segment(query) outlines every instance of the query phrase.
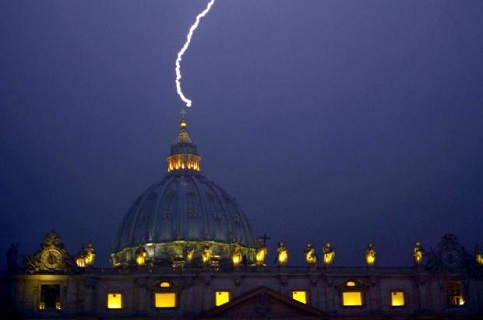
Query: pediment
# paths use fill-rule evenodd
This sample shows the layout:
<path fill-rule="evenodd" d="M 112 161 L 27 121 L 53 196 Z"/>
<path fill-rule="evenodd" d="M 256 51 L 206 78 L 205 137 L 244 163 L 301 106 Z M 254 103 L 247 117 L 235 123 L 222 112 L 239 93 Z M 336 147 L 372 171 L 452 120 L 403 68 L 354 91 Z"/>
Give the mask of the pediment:
<path fill-rule="evenodd" d="M 453 234 L 445 234 L 439 243 L 437 251 L 435 253 L 431 248 L 431 252 L 427 253 L 428 261 L 426 265 L 427 270 L 434 273 L 443 273 L 447 272 L 452 273 L 460 273 L 471 272 L 476 266 L 476 262 L 472 256 L 465 249 L 459 242 L 457 236 Z"/>
<path fill-rule="evenodd" d="M 66 250 L 62 241 L 59 235 L 52 231 L 46 235 L 39 250 L 32 256 L 25 257 L 24 265 L 26 272 L 31 274 L 48 273 L 72 273 L 75 269 L 72 258 Z"/>
<path fill-rule="evenodd" d="M 287 296 L 277 292 L 265 286 L 261 286 L 244 294 L 221 306 L 209 310 L 204 316 L 208 317 L 239 318 L 249 318 L 253 319 L 260 318 L 275 318 L 294 319 L 301 318 L 308 319 L 312 318 L 322 319 L 326 318 L 324 314 L 321 310 L 294 300 Z"/>

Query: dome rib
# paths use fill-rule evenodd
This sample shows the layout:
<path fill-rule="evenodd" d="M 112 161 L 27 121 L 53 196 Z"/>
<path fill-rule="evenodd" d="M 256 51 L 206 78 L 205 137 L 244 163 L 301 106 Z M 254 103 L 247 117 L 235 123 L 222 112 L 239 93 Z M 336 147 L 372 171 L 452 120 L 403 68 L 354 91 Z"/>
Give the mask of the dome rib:
<path fill-rule="evenodd" d="M 202 200 L 202 197 L 204 197 L 204 195 L 200 190 L 197 180 L 193 179 L 193 184 L 197 192 L 196 193 L 200 196 L 196 198 L 196 199 L 198 203 L 198 206 L 200 206 L 202 210 L 199 214 L 199 219 L 197 219 L 196 228 L 197 226 L 198 235 L 202 235 L 204 231 L 207 235 L 209 231 L 203 229 L 205 228 L 209 228 L 211 224 L 207 220 L 208 215 L 206 214 L 210 211 L 208 211 L 205 205 L 205 201 Z M 203 220 L 204 223 L 200 225 L 199 220 Z"/>
<path fill-rule="evenodd" d="M 212 181 L 208 180 L 199 170 L 200 157 L 196 153 L 196 145 L 189 138 L 186 128 L 187 123 L 182 121 L 181 133 L 183 139 L 171 146 L 171 152 L 168 158 L 168 171 L 159 183 L 152 185 L 136 199 L 124 217 L 114 243 L 112 258 L 114 265 L 133 264 L 135 252 L 139 245 L 147 246 L 149 258 L 157 263 L 170 261 L 173 255 L 178 255 L 183 252 L 183 247 L 190 246 L 195 248 L 195 254 L 200 254 L 202 247 L 207 241 L 211 243 L 217 255 L 228 261 L 232 243 L 238 242 L 249 256 L 255 249 L 255 242 L 247 220 L 241 208 L 233 197 Z"/>
<path fill-rule="evenodd" d="M 177 197 L 176 201 L 174 203 L 175 209 L 174 207 L 174 212 L 178 212 L 174 216 L 175 219 L 172 239 L 175 240 L 179 240 L 180 235 L 182 230 L 181 229 L 182 219 L 185 212 L 185 208 L 183 204 L 185 200 L 184 193 L 182 190 L 179 190 L 179 184 L 177 184 L 175 194 L 176 192 Z M 175 178 L 178 179 L 182 179 L 179 177 Z M 179 182 L 183 184 L 183 181 Z"/>
<path fill-rule="evenodd" d="M 218 210 L 218 206 L 222 206 L 220 205 L 218 200 L 215 204 L 215 197 L 209 198 L 206 191 L 210 191 L 211 194 L 215 194 L 213 186 L 203 181 L 203 183 L 206 187 L 209 190 L 205 191 L 204 197 L 205 196 L 206 198 L 208 203 L 210 203 L 210 211 L 211 217 L 213 220 L 213 238 L 216 239 L 222 238 L 223 236 L 224 235 L 220 234 L 222 232 L 221 227 L 221 222 L 222 216 L 218 217 L 218 215 L 221 210 Z M 225 225 L 229 227 L 227 223 Z"/>
<path fill-rule="evenodd" d="M 228 230 L 224 230 L 227 234 L 224 236 L 229 239 L 231 243 L 232 241 L 233 243 L 233 233 L 234 235 L 233 229 L 233 225 L 232 221 L 229 221 L 229 218 L 228 218 L 226 213 L 229 212 L 225 203 L 223 200 L 225 199 L 224 196 L 225 198 L 224 190 L 219 190 L 221 193 L 220 198 L 221 196 L 221 200 L 220 204 L 222 208 L 222 211 L 226 214 L 222 215 L 226 217 L 224 218 L 227 218 L 226 225 L 228 226 Z"/>

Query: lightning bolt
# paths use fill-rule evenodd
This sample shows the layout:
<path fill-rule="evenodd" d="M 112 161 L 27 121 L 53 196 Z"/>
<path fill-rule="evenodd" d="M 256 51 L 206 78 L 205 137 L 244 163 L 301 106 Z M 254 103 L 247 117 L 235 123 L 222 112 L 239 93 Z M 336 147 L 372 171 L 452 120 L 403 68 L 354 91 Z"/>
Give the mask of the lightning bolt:
<path fill-rule="evenodd" d="M 175 82 L 176 84 L 177 92 L 181 99 L 186 105 L 187 107 L 191 107 L 192 101 L 185 96 L 182 91 L 181 87 L 181 83 L 180 81 L 182 77 L 181 75 L 180 66 L 182 59 L 183 55 L 189 46 L 194 32 L 197 28 L 199 24 L 201 19 L 209 12 L 215 1 L 216 0 L 211 0 L 207 5 L 207 6 L 201 13 L 197 15 L 195 22 L 190 28 L 187 36 L 186 41 L 181 49 L 178 53 L 176 61 L 176 78 Z"/>

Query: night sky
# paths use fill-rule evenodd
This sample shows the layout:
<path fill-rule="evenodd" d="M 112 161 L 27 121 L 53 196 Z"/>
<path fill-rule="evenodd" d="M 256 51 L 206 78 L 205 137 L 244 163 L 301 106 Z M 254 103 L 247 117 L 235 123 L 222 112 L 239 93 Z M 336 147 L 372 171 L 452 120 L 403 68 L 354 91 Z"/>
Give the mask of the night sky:
<path fill-rule="evenodd" d="M 256 236 L 267 232 L 270 264 L 278 241 L 285 240 L 292 265 L 301 264 L 305 242 L 311 242 L 318 250 L 329 240 L 336 251 L 335 265 L 364 265 L 363 252 L 368 242 L 375 244 L 378 266 L 411 266 L 414 242 L 420 240 L 425 249 L 435 248 L 443 233 L 454 233 L 471 254 L 476 244 L 483 245 L 483 1 L 426 1 L 218 0 L 197 30 L 182 63 L 183 89 L 194 105 L 188 111 L 189 133 L 202 157 L 202 172 L 236 198 L 244 209 Z M 81 245 L 92 241 L 98 253 L 97 265 L 106 267 L 120 221 L 138 195 L 163 176 L 170 145 L 178 134 L 182 103 L 176 93 L 174 61 L 196 16 L 208 1 L 169 0 L 163 1 L 1 1 L 0 8 L 0 246 L 2 257 L 11 242 L 18 242 L 20 255 L 34 255 L 47 231 L 58 231 L 71 255 L 79 252 Z"/>

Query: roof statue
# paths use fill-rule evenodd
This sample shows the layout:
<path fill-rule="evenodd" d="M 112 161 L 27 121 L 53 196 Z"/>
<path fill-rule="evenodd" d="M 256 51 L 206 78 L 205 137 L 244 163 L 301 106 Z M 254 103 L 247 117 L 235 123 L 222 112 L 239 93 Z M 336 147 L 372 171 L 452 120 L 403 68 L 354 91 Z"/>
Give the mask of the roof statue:
<path fill-rule="evenodd" d="M 39 250 L 17 267 L 18 248 L 13 244 L 7 252 L 7 269 L 0 272 L 0 319 L 75 319 L 79 318 L 140 319 L 206 319 L 210 318 L 227 319 L 360 319 L 367 320 L 394 319 L 482 319 L 483 254 L 478 247 L 473 255 L 466 251 L 454 234 L 444 234 L 436 250 L 424 251 L 420 242 L 416 242 L 412 252 L 403 253 L 414 266 L 393 268 L 375 265 L 376 251 L 372 243 L 367 244 L 363 261 L 366 266 L 334 266 L 335 250 L 328 241 L 323 247 L 318 265 L 315 245 L 308 241 L 304 251 L 306 266 L 295 266 L 288 263 L 289 255 L 285 241 L 278 242 L 273 265 L 266 265 L 267 253 L 266 234 L 254 241 L 247 219 L 235 199 L 201 172 L 201 158 L 187 130 L 188 122 L 182 118 L 178 135 L 167 158 L 168 168 L 161 180 L 142 193 L 127 212 L 119 228 L 111 257 L 114 267 L 104 268 L 93 265 L 97 259 L 93 244 L 89 243 L 74 257 L 68 253 L 60 236 L 53 231 L 46 235 Z"/>

